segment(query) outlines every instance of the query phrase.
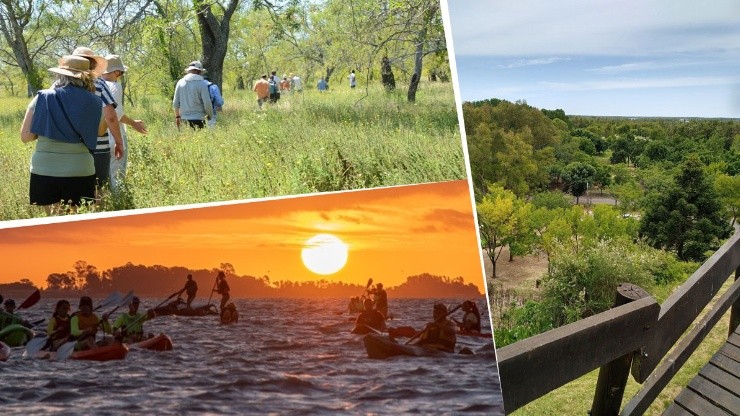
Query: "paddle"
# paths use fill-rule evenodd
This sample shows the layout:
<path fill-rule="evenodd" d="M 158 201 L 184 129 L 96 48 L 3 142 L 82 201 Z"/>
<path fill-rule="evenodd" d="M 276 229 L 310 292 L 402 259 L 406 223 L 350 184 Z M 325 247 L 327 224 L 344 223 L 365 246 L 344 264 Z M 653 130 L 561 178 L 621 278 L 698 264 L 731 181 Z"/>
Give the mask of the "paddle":
<path fill-rule="evenodd" d="M 446 318 L 451 314 L 463 306 L 464 303 L 461 303 L 451 310 L 447 312 L 444 316 L 439 318 L 434 321 L 437 322 L 441 321 Z M 426 327 L 425 329 L 421 331 L 416 335 L 409 339 L 405 344 L 406 345 L 410 344 L 413 341 L 421 336 L 422 334 L 426 333 Z"/>
<path fill-rule="evenodd" d="M 214 291 L 215 293 L 218 281 L 218 274 L 215 281 L 214 280 L 214 285 L 212 290 L 210 293 L 209 299 L 207 305 L 210 305 L 213 293 Z"/>
<path fill-rule="evenodd" d="M 26 344 L 26 355 L 31 356 L 35 356 L 38 352 L 42 350 L 49 340 L 49 336 L 41 337 L 34 338 Z M 97 310 L 115 303 L 119 302 L 121 299 L 121 295 L 117 291 L 112 293 L 99 304 L 94 310 Z M 53 337 L 61 331 L 61 329 L 56 329 L 50 336 Z M 73 347 L 76 342 L 72 342 Z"/>
<path fill-rule="evenodd" d="M 369 288 L 372 284 L 373 283 L 373 279 L 371 277 L 368 281 L 364 291 L 363 292 L 360 298 L 361 300 L 364 297 L 367 292 Z"/>
<path fill-rule="evenodd" d="M 143 314 L 140 316 L 135 320 L 129 323 L 126 327 L 122 329 L 121 333 L 127 333 L 129 329 L 130 328 L 141 320 L 146 316 L 148 316 L 148 314 Z M 175 292 L 175 293 L 171 295 L 159 304 L 153 308 L 151 310 L 155 310 L 159 308 L 175 296 L 181 294 L 181 290 L 180 292 Z"/>
<path fill-rule="evenodd" d="M 375 333 L 379 335 L 381 335 L 384 333 L 368 325 L 363 323 L 362 325 L 369 329 Z"/>
<path fill-rule="evenodd" d="M 111 315 L 122 306 L 127 305 L 130 303 L 134 296 L 134 293 L 132 289 L 130 292 L 129 292 L 122 298 L 117 302 L 117 306 L 112 310 L 106 314 L 102 315 L 107 317 Z"/>
<path fill-rule="evenodd" d="M 62 361 L 67 359 L 74 351 L 77 341 L 71 341 L 66 343 L 59 347 L 56 353 L 56 360 Z"/>
<path fill-rule="evenodd" d="M 40 299 L 41 298 L 40 291 L 37 289 L 18 307 L 18 310 L 22 309 L 26 309 L 29 308 L 37 303 Z"/>

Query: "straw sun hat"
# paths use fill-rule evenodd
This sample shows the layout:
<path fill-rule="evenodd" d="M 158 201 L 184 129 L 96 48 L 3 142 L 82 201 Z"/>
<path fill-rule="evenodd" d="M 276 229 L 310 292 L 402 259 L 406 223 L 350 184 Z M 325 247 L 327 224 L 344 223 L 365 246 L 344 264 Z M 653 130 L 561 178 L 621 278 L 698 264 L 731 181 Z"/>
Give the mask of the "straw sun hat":
<path fill-rule="evenodd" d="M 91 72 L 97 77 L 105 73 L 108 63 L 104 57 L 95 54 L 90 48 L 84 47 L 78 47 L 73 51 L 72 55 L 85 57 L 94 60 L 96 63 L 95 67 Z"/>
<path fill-rule="evenodd" d="M 81 79 L 84 75 L 88 75 L 90 72 L 89 65 L 90 67 L 90 61 L 84 57 L 71 55 L 67 55 L 60 58 L 58 62 L 58 67 L 51 68 L 47 69 L 51 72 L 76 78 Z"/>

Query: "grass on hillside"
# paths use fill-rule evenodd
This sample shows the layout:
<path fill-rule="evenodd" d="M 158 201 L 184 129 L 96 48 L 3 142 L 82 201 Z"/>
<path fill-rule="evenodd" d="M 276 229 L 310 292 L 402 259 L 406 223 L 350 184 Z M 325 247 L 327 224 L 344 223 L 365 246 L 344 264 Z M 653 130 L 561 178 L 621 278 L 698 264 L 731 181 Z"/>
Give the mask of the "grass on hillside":
<path fill-rule="evenodd" d="M 587 414 L 591 407 L 597 382 L 599 370 L 595 370 L 555 390 L 517 410 L 513 415 L 524 416 L 531 416 L 563 414 Z M 729 324 L 729 311 L 717 324 L 666 387 L 662 391 L 645 413 L 649 416 L 662 414 L 678 394 L 710 359 L 727 339 Z M 622 406 L 638 393 L 641 386 L 630 376 L 625 390 Z M 732 285 L 733 279 L 729 278 L 716 299 Z M 700 315 L 699 319 L 712 307 L 714 300 Z"/>
<path fill-rule="evenodd" d="M 363 90 L 336 90 L 325 93 L 309 90 L 301 94 L 284 94 L 278 105 L 268 105 L 258 111 L 254 92 L 226 90 L 224 112 L 218 114 L 218 127 L 214 130 L 193 131 L 184 124 L 179 132 L 175 126 L 170 97 L 144 97 L 133 105 L 126 103 L 126 113 L 132 118 L 145 120 L 149 135 L 143 136 L 129 128 L 129 162 L 124 192 L 87 210 L 100 211 L 155 207 L 172 205 L 365 188 L 464 179 L 466 174 L 460 133 L 451 83 L 422 83 L 415 103 L 408 103 L 403 89 L 386 94 L 380 86 L 370 88 L 368 97 Z M 20 127 L 28 98 L 7 97 L 0 113 L 0 165 L 5 184 L 0 189 L 0 220 L 20 219 L 44 216 L 43 209 L 28 205 L 29 162 L 35 144 L 22 144 L 19 138 Z"/>

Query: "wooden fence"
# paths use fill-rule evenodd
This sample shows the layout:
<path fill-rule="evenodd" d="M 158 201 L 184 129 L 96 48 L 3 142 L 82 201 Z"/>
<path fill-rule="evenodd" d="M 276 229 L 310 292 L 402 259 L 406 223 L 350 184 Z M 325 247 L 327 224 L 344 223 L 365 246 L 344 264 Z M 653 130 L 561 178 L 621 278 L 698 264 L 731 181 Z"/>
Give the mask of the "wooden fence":
<path fill-rule="evenodd" d="M 623 414 L 621 415 L 640 415 L 645 411 L 728 309 L 732 308 L 730 334 L 740 321 L 740 254 L 740 231 L 731 238 L 661 305 L 638 288 L 627 284 L 617 289 L 620 294 L 617 304 L 626 303 L 599 314 L 504 347 L 497 351 L 498 363 L 505 409 L 507 414 L 559 387 L 598 368 L 600 372 L 591 409 L 591 416 Z M 682 336 L 734 272 L 736 281 L 717 301 L 712 308 L 691 331 Z M 624 388 L 630 372 L 636 381 L 644 384 L 640 391 L 622 408 Z"/>

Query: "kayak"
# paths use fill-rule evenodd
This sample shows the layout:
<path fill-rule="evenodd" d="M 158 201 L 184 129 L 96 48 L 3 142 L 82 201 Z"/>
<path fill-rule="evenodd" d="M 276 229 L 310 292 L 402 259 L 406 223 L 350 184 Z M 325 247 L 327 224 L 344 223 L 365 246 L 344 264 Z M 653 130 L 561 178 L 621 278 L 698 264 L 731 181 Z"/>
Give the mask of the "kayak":
<path fill-rule="evenodd" d="M 417 335 L 417 331 L 413 327 L 409 326 L 403 326 L 399 327 L 392 327 L 388 328 L 388 334 L 393 337 L 409 337 L 407 338 L 413 337 Z"/>
<path fill-rule="evenodd" d="M 173 344 L 171 338 L 165 334 L 161 333 L 158 335 L 153 337 L 131 345 L 131 347 L 143 349 L 147 349 L 157 351 L 169 351 L 173 349 Z"/>
<path fill-rule="evenodd" d="M 459 336 L 466 336 L 482 338 L 487 338 L 492 339 L 493 335 L 490 333 L 485 333 L 470 331 L 456 331 L 456 335 Z"/>
<path fill-rule="evenodd" d="M 0 330 L 0 340 L 11 347 L 23 346 L 24 344 L 34 337 L 34 332 L 25 326 L 18 324 L 11 324 Z"/>
<path fill-rule="evenodd" d="M 10 347 L 6 344 L 2 342 L 0 342 L 0 361 L 6 361 L 9 357 L 11 353 L 11 351 Z"/>
<path fill-rule="evenodd" d="M 215 305 L 209 304 L 190 308 L 170 305 L 167 305 L 159 308 L 155 308 L 154 311 L 157 316 L 167 315 L 188 316 L 198 316 L 219 315 Z"/>
<path fill-rule="evenodd" d="M 81 351 L 76 351 L 71 354 L 69 358 L 79 360 L 105 361 L 116 360 L 120 360 L 125 358 L 129 350 L 128 346 L 126 344 L 114 343 L 109 345 L 92 349 Z"/>
<path fill-rule="evenodd" d="M 363 335 L 367 334 L 376 333 L 377 332 L 373 330 L 368 327 L 368 326 L 364 324 L 359 324 L 361 325 L 356 325 L 351 331 L 352 334 L 358 334 Z M 380 332 L 379 330 L 376 331 Z"/>
<path fill-rule="evenodd" d="M 430 356 L 439 354 L 439 352 L 412 345 L 408 345 L 400 344 L 392 340 L 387 336 L 375 334 L 368 334 L 363 339 L 367 352 L 369 358 L 376 359 L 384 359 L 393 356 Z"/>
<path fill-rule="evenodd" d="M 75 351 L 70 354 L 68 358 L 79 360 L 101 361 L 120 360 L 125 358 L 129 350 L 128 346 L 126 344 L 114 343 L 109 345 L 92 349 L 80 351 Z M 57 352 L 45 351 L 39 351 L 34 358 L 41 359 L 57 360 Z"/>

